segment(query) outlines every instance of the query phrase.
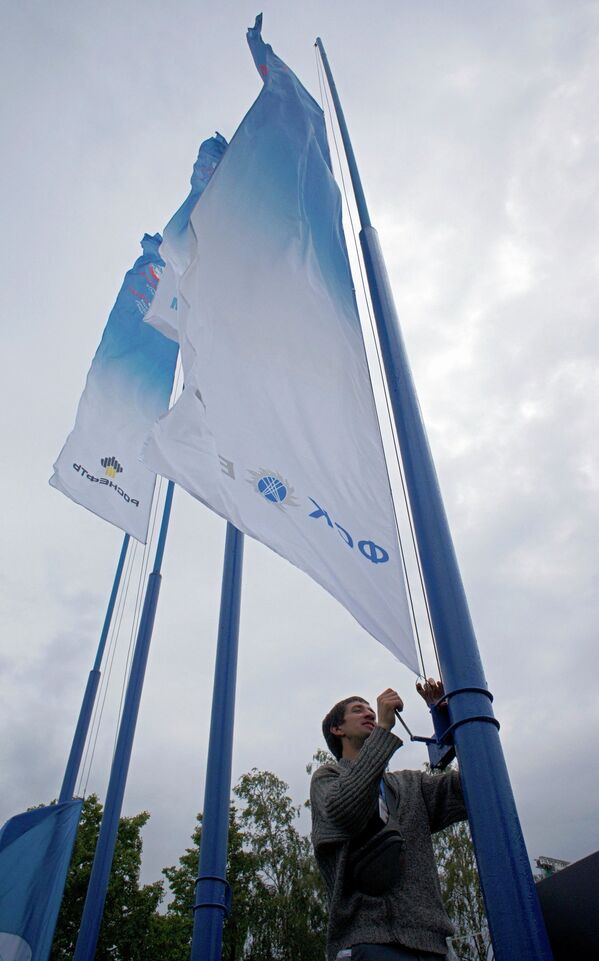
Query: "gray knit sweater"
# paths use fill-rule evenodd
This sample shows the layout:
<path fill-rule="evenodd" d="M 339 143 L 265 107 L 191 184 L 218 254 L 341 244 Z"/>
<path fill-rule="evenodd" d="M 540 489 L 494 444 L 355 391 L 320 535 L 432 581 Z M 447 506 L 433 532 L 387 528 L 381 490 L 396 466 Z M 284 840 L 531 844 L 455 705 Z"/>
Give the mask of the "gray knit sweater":
<path fill-rule="evenodd" d="M 397 821 L 406 843 L 402 856 L 402 881 L 383 896 L 373 897 L 352 890 L 347 878 L 346 862 L 351 840 L 363 830 L 377 809 L 380 780 L 391 756 L 402 742 L 391 732 L 376 726 L 354 762 L 343 758 L 337 763 L 323 765 L 313 773 L 311 788 L 312 836 L 317 862 L 325 880 L 329 896 L 328 959 L 333 961 L 339 950 L 361 943 L 394 943 L 425 952 L 446 953 L 446 937 L 452 933 L 452 926 L 444 910 L 430 834 L 466 817 L 458 775 L 455 771 L 434 777 L 417 771 L 400 771 L 384 775 L 386 798 L 390 813 Z"/>

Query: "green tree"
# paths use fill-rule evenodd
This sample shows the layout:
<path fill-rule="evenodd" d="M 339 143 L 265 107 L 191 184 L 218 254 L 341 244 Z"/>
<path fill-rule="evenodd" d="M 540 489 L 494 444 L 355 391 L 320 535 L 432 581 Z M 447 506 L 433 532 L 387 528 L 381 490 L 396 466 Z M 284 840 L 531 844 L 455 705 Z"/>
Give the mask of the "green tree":
<path fill-rule="evenodd" d="M 193 845 L 180 857 L 178 866 L 167 867 L 162 871 L 168 881 L 173 897 L 164 916 L 155 918 L 155 950 L 157 959 L 172 961 L 188 961 L 193 927 L 193 910 L 202 828 L 202 815 L 199 813 L 192 839 Z M 244 836 L 239 822 L 236 808 L 232 803 L 229 818 L 228 852 L 226 876 L 233 892 L 233 909 L 225 925 L 222 956 L 223 961 L 235 961 L 242 958 L 249 925 L 250 903 L 250 881 L 254 870 L 251 856 L 244 849 Z M 168 950 L 161 953 L 161 944 L 165 944 Z"/>
<path fill-rule="evenodd" d="M 324 764 L 336 763 L 335 757 L 327 750 L 320 748 L 319 747 L 314 754 L 310 763 L 306 767 L 306 773 L 310 776 L 316 768 Z M 311 803 L 307 800 L 304 805 L 309 808 Z"/>
<path fill-rule="evenodd" d="M 325 890 L 312 853 L 309 839 L 300 833 L 296 823 L 300 815 L 300 808 L 294 806 L 287 792 L 288 786 L 273 773 L 254 770 L 241 778 L 233 792 L 243 804 L 240 820 L 245 834 L 245 845 L 253 860 L 254 874 L 250 883 L 251 911 L 245 955 L 246 961 L 265 961 L 292 957 L 298 961 L 311 961 L 324 956 L 327 915 Z"/>
<path fill-rule="evenodd" d="M 224 926 L 222 961 L 271 961 L 293 957 L 295 961 L 313 961 L 324 957 L 326 922 L 325 895 L 308 840 L 298 829 L 299 808 L 295 807 L 287 793 L 288 786 L 271 772 L 253 770 L 242 777 L 234 789 L 235 800 L 230 809 L 227 879 L 232 889 L 232 910 Z M 161 958 L 170 961 L 187 961 L 192 933 L 192 915 L 202 824 L 201 814 L 192 838 L 193 844 L 181 857 L 178 865 L 164 870 L 173 895 L 165 916 L 155 918 L 154 950 L 156 958 L 160 958 L 160 945 L 165 945 Z"/>
<path fill-rule="evenodd" d="M 102 961 L 149 961 L 152 919 L 163 896 L 163 883 L 159 881 L 152 884 L 139 886 L 142 846 L 141 830 L 149 818 L 148 812 L 142 812 L 132 817 L 122 817 L 120 821 L 102 925 L 95 958 Z M 102 815 L 102 807 L 96 795 L 90 795 L 85 801 L 51 953 L 51 961 L 71 961 L 77 937 Z"/>
<path fill-rule="evenodd" d="M 294 806 L 285 783 L 271 772 L 253 770 L 241 778 L 234 789 L 235 801 L 230 805 L 227 877 L 233 893 L 233 908 L 224 928 L 222 961 L 288 961 L 315 961 L 324 957 L 327 915 L 325 891 L 307 838 L 299 829 L 300 807 Z M 96 957 L 96 961 L 188 961 L 192 935 L 195 886 L 202 833 L 202 815 L 198 817 L 191 844 L 176 864 L 162 871 L 169 885 L 171 897 L 164 914 L 157 910 L 163 898 L 163 881 L 140 887 L 139 880 L 142 847 L 141 830 L 150 816 L 144 811 L 134 817 L 121 819 Z M 71 961 L 81 917 L 103 810 L 94 794 L 85 801 L 50 961 Z"/>

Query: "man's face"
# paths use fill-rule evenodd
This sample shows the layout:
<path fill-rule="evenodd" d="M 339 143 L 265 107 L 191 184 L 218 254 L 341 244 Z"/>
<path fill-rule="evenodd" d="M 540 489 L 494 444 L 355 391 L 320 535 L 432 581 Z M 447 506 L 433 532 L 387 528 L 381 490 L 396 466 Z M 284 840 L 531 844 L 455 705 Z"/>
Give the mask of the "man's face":
<path fill-rule="evenodd" d="M 332 729 L 333 733 L 343 738 L 344 737 L 351 741 L 363 741 L 369 736 L 375 726 L 376 718 L 375 712 L 369 704 L 359 701 L 351 701 L 346 706 L 344 719 L 341 725 Z"/>

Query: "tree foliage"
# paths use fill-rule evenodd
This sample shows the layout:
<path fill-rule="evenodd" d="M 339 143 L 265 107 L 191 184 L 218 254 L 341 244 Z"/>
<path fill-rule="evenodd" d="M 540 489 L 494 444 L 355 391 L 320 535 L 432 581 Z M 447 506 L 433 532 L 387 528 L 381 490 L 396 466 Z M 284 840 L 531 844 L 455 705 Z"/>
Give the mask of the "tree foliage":
<path fill-rule="evenodd" d="M 299 961 L 309 961 L 324 956 L 326 927 L 326 894 L 312 853 L 309 839 L 298 831 L 297 823 L 301 809 L 294 806 L 287 792 L 288 786 L 273 773 L 254 770 L 241 778 L 233 792 L 242 804 L 240 817 L 246 849 L 251 859 L 253 870 L 248 892 L 251 913 L 244 953 L 238 956 L 246 961 L 263 961 L 293 957 Z"/>
<path fill-rule="evenodd" d="M 139 886 L 142 847 L 141 830 L 150 816 L 146 811 L 132 817 L 122 817 L 120 821 L 102 925 L 96 955 L 96 961 L 146 961 L 150 949 L 151 923 L 163 895 L 163 883 L 159 881 L 152 884 Z M 50 961 L 71 961 L 78 933 L 102 815 L 102 807 L 96 795 L 91 795 L 84 801 L 79 828 L 53 944 Z"/>
<path fill-rule="evenodd" d="M 233 891 L 233 906 L 224 928 L 222 961 L 270 961 L 292 957 L 297 961 L 313 961 L 325 955 L 326 896 L 307 837 L 299 831 L 300 808 L 295 806 L 287 793 L 289 787 L 272 772 L 253 770 L 242 777 L 234 789 L 234 802 L 230 805 L 227 879 Z M 202 814 L 198 818 L 191 845 L 176 864 L 163 870 L 172 897 L 164 912 L 157 911 L 164 895 L 164 882 L 139 885 L 142 847 L 141 830 L 150 816 L 145 811 L 133 817 L 121 818 L 96 961 L 188 961 L 192 935 L 195 886 L 202 833 Z M 94 794 L 85 801 L 50 961 L 71 961 L 76 941 L 103 810 Z"/>
<path fill-rule="evenodd" d="M 307 838 L 298 831 L 297 822 L 299 813 L 287 793 L 287 785 L 272 773 L 254 770 L 242 777 L 234 789 L 236 801 L 230 807 L 227 877 L 233 893 L 232 910 L 224 926 L 223 961 L 268 961 L 293 957 L 299 961 L 313 961 L 324 956 L 326 923 L 325 894 Z M 193 844 L 179 860 L 179 865 L 163 870 L 174 896 L 159 927 L 170 935 L 168 961 L 187 961 L 192 933 L 192 912 L 202 826 L 201 814 L 193 838 Z"/>
<path fill-rule="evenodd" d="M 165 868 L 163 872 L 169 884 L 173 897 L 164 916 L 155 919 L 155 943 L 158 951 L 156 961 L 188 961 L 193 927 L 193 911 L 202 829 L 202 815 L 199 813 L 192 839 L 192 844 L 179 859 L 178 865 Z M 231 804 L 229 818 L 228 853 L 226 876 L 233 892 L 233 909 L 224 930 L 222 961 L 235 961 L 243 956 L 243 950 L 248 931 L 250 910 L 248 892 L 253 870 L 251 859 L 244 847 L 244 838 L 235 806 Z M 166 947 L 159 953 L 162 943 Z"/>

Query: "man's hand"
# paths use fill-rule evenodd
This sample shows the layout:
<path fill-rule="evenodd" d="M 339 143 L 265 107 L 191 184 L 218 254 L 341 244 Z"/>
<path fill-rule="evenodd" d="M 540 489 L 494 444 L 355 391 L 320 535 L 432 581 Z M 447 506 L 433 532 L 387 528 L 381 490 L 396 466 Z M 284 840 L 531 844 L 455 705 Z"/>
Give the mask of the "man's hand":
<path fill-rule="evenodd" d="M 416 688 L 418 692 L 423 698 L 429 707 L 436 703 L 443 696 L 444 692 L 443 683 L 432 678 L 428 678 L 422 685 L 418 680 L 416 683 Z M 447 705 L 445 701 L 438 706 L 443 707 Z"/>
<path fill-rule="evenodd" d="M 403 711 L 403 701 L 395 690 L 388 688 L 377 697 L 377 725 L 389 731 L 395 726 L 395 711 Z"/>

